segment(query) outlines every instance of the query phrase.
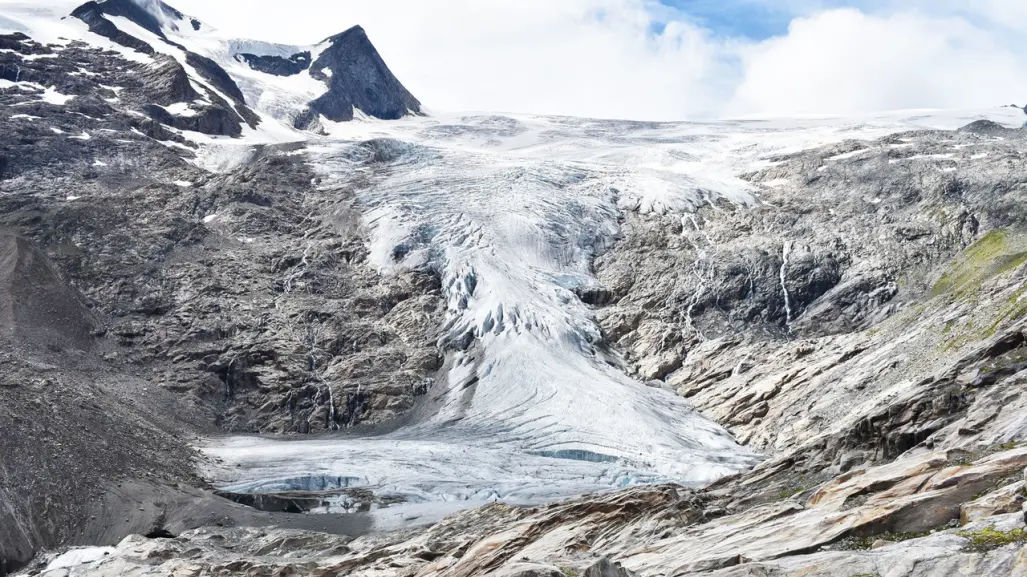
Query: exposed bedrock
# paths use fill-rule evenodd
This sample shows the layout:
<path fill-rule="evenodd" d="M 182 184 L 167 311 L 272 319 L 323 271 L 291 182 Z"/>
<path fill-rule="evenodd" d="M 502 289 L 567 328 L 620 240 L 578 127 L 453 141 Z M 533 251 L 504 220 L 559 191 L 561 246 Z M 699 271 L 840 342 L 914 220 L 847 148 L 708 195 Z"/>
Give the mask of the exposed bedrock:
<path fill-rule="evenodd" d="M 308 69 L 311 63 L 311 54 L 308 50 L 293 55 L 287 58 L 273 55 L 258 55 L 242 53 L 236 57 L 246 62 L 254 70 L 278 76 L 291 76 L 296 75 Z"/>
<path fill-rule="evenodd" d="M 324 95 L 310 103 L 308 111 L 295 120 L 296 127 L 303 128 L 314 125 L 319 114 L 332 121 L 353 120 L 354 108 L 367 115 L 383 119 L 397 119 L 412 113 L 420 113 L 420 102 L 412 96 L 392 73 L 369 40 L 363 28 L 357 26 L 327 40 L 330 44 L 309 67 L 311 76 L 328 84 L 329 89 Z"/>

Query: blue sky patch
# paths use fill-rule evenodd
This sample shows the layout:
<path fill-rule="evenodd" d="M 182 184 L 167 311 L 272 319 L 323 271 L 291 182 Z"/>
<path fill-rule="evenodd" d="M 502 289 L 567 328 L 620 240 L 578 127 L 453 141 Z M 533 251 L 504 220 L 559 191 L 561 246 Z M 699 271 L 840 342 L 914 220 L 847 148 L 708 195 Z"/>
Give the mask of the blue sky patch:
<path fill-rule="evenodd" d="M 660 4 L 676 11 L 682 16 L 720 36 L 738 37 L 759 40 L 787 34 L 790 22 L 795 18 L 809 15 L 822 10 L 849 7 L 872 12 L 894 8 L 895 0 L 657 0 Z"/>
<path fill-rule="evenodd" d="M 786 33 L 790 22 L 794 14 L 782 7 L 763 2 L 752 2 L 745 0 L 661 0 L 662 4 L 679 11 L 689 19 L 718 35 L 749 38 L 758 40 Z"/>

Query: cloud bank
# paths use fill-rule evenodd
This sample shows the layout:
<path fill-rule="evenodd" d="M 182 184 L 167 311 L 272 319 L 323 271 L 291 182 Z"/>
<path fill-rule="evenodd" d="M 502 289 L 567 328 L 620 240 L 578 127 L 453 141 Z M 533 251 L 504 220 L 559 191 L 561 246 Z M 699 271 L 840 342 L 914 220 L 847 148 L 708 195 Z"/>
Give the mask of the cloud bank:
<path fill-rule="evenodd" d="M 734 36 L 704 27 L 701 19 L 651 0 L 350 0 L 330 3 L 319 0 L 177 0 L 171 4 L 231 34 L 292 43 L 311 43 L 357 23 L 363 25 L 394 72 L 427 107 L 442 110 L 478 110 L 662 120 L 770 114 L 815 113 L 838 114 L 904 108 L 968 108 L 1027 102 L 1027 47 L 1020 39 L 1027 27 L 1027 4 L 1019 0 L 981 0 L 972 4 L 959 0 L 867 0 L 860 3 L 823 0 L 785 0 L 774 7 L 786 6 L 795 14 L 786 34 L 760 40 Z M 772 0 L 733 0 L 754 5 Z"/>

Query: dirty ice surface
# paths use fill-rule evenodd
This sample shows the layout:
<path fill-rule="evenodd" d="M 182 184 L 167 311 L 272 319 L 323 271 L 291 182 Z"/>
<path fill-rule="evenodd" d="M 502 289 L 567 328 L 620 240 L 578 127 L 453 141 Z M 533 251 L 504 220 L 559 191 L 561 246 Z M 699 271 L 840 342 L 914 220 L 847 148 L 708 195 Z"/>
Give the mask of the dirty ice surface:
<path fill-rule="evenodd" d="M 955 128 L 981 117 L 1013 122 L 1012 114 L 1000 109 L 981 113 L 906 112 L 855 119 L 774 119 L 694 123 L 648 123 L 499 115 L 436 116 L 389 122 L 324 123 L 329 135 L 308 142 L 310 159 L 322 174 L 322 187 L 357 189 L 370 235 L 370 265 L 387 275 L 409 267 L 432 267 L 441 274 L 449 305 L 439 344 L 448 350 L 448 363 L 408 426 L 371 438 L 330 437 L 298 442 L 244 436 L 219 440 L 204 448 L 226 464 L 213 474 L 222 486 L 238 491 L 308 490 L 327 479 L 346 479 L 346 485 L 366 488 L 399 504 L 373 512 L 380 530 L 433 520 L 456 509 L 493 501 L 532 503 L 641 483 L 703 483 L 752 465 L 758 457 L 737 444 L 722 428 L 692 412 L 682 398 L 628 377 L 617 355 L 604 347 L 592 310 L 575 293 L 597 284 L 589 269 L 592 256 L 614 245 L 621 213 L 631 211 L 684 216 L 701 206 L 746 208 L 761 205 L 760 191 L 739 177 L 746 172 L 773 164 L 775 156 L 851 138 L 866 139 L 915 128 Z"/>

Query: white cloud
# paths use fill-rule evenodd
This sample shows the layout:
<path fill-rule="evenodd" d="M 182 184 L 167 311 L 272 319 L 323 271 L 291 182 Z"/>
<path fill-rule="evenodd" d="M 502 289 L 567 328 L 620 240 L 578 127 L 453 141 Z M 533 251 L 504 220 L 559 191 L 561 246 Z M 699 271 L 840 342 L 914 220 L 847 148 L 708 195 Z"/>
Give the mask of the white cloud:
<path fill-rule="evenodd" d="M 902 108 L 990 106 L 1027 99 L 1027 51 L 1009 30 L 1027 29 L 1027 3 L 1020 0 L 983 0 L 971 4 L 961 0 L 865 0 L 865 13 L 852 9 L 822 11 L 821 0 L 787 0 L 804 16 L 793 21 L 787 35 L 759 42 L 721 37 L 681 19 L 671 21 L 659 35 L 652 32 L 654 23 L 674 15 L 650 0 L 353 0 L 342 2 L 315 0 L 170 0 L 173 5 L 233 34 L 292 43 L 311 43 L 355 24 L 362 24 L 394 72 L 427 107 L 442 110 L 489 110 L 646 119 L 681 119 L 713 115 L 803 111 L 832 113 Z"/>
<path fill-rule="evenodd" d="M 743 48 L 743 79 L 728 110 L 736 113 L 847 112 L 904 108 L 952 108 L 988 106 L 1022 100 L 1027 94 L 1027 75 L 1023 74 L 1023 58 L 997 44 L 991 34 L 955 17 L 933 18 L 919 14 L 903 13 L 883 17 L 866 15 L 856 10 L 847 9 L 826 12 L 792 21 L 788 35 Z"/>
<path fill-rule="evenodd" d="M 721 64 L 719 48 L 709 41 L 706 31 L 685 22 L 671 22 L 659 36 L 651 33 L 655 13 L 641 0 L 451 0 L 444 2 L 424 2 L 417 0 L 362 0 L 336 4 L 309 0 L 259 0 L 243 2 L 224 0 L 211 7 L 206 0 L 179 0 L 179 7 L 228 31 L 298 43 L 315 41 L 357 23 L 362 25 L 397 76 L 430 109 L 520 111 L 587 116 L 650 118 L 674 118 L 713 113 L 726 96 L 718 82 L 732 73 Z"/>

